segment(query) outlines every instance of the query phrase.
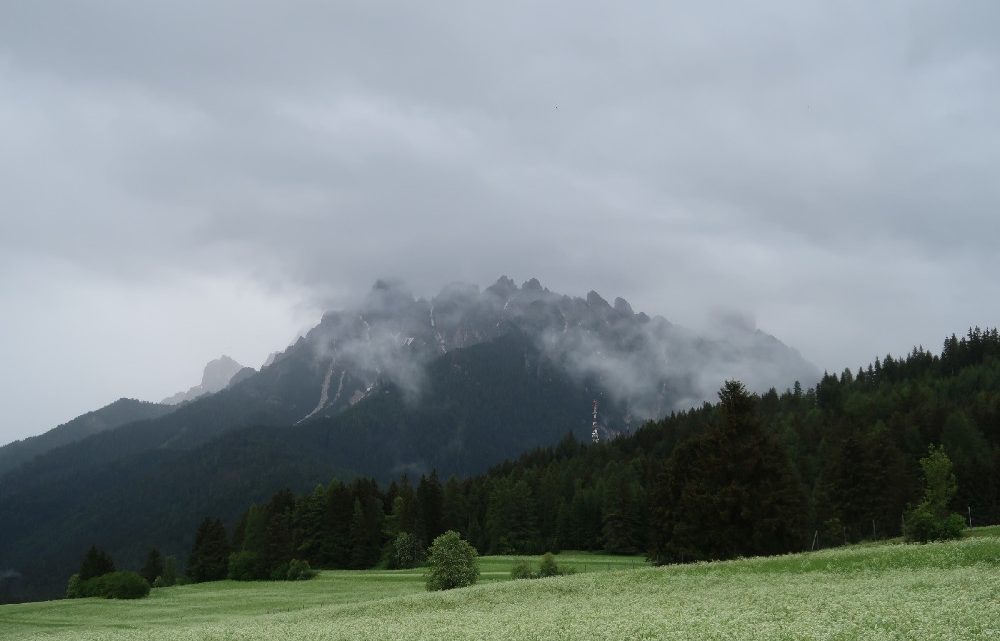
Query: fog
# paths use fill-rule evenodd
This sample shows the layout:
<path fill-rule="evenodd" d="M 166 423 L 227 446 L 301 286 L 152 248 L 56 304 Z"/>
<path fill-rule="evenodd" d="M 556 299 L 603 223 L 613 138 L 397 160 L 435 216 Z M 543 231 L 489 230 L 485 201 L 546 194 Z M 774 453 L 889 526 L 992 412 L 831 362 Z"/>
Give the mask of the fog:
<path fill-rule="evenodd" d="M 822 369 L 837 371 L 921 344 L 936 349 L 946 334 L 996 324 L 1000 185 L 993 177 L 1000 161 L 998 4 L 990 2 L 773 2 L 764 7 L 726 3 L 504 3 L 500 5 L 216 2 L 110 2 L 7 3 L 0 10 L 0 349 L 4 357 L 2 442 L 36 433 L 123 396 L 158 400 L 198 383 L 204 363 L 224 353 L 254 367 L 318 322 L 325 311 L 359 305 L 375 278 L 404 279 L 418 297 L 431 298 L 448 282 L 489 283 L 504 272 L 519 282 L 535 275 L 554 291 L 622 296 L 639 310 L 706 335 L 735 320 L 775 335 Z"/>

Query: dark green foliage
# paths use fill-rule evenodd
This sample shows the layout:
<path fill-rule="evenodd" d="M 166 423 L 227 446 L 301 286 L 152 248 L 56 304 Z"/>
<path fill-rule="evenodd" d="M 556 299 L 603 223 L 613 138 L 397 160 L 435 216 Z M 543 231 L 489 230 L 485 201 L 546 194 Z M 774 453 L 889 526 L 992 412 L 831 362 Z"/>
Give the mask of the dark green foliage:
<path fill-rule="evenodd" d="M 436 471 L 432 471 L 430 477 L 422 476 L 416 492 L 417 506 L 416 520 L 414 532 L 418 539 L 425 542 L 432 541 L 444 531 L 443 524 L 443 492 Z"/>
<path fill-rule="evenodd" d="M 154 587 L 169 587 L 179 583 L 179 578 L 176 572 L 176 559 L 172 556 L 166 556 L 163 561 L 163 568 L 161 574 L 157 577 L 151 585 Z"/>
<path fill-rule="evenodd" d="M 808 527 L 787 549 L 810 546 L 814 536 L 819 547 L 900 534 L 906 507 L 921 501 L 920 460 L 930 443 L 945 443 L 959 487 L 949 508 L 974 517 L 976 525 L 1000 521 L 1000 339 L 994 331 L 971 330 L 966 337 L 949 339 L 940 358 L 918 348 L 904 358 L 881 358 L 870 367 L 825 377 L 812 389 L 801 384 L 782 393 L 773 389 L 754 401 L 757 430 L 764 439 L 731 439 L 735 450 L 751 441 L 766 444 L 761 460 L 771 467 L 772 455 L 782 451 L 809 500 L 797 512 Z M 221 440 L 182 460 L 199 462 L 192 468 L 169 452 L 142 462 L 146 470 L 168 461 L 170 474 L 146 485 L 144 503 L 96 507 L 95 523 L 126 523 L 150 503 L 173 506 L 171 523 L 183 523 L 187 544 L 197 523 L 189 512 L 218 514 L 234 524 L 249 501 L 265 501 L 273 490 L 288 484 L 299 493 L 330 477 L 330 456 L 359 461 L 385 481 L 384 469 L 404 462 L 399 452 L 409 453 L 450 474 L 467 471 L 444 463 L 425 444 L 410 442 L 435 421 L 469 430 L 480 414 L 491 414 L 491 424 L 522 426 L 518 421 L 546 403 L 577 408 L 577 397 L 511 386 L 532 399 L 523 405 L 486 394 L 493 382 L 510 377 L 525 363 L 504 360 L 495 372 L 485 372 L 464 352 L 445 359 L 451 369 L 431 372 L 436 382 L 472 367 L 484 375 L 476 388 L 441 386 L 427 391 L 431 409 L 413 415 L 392 389 L 366 400 L 348 415 L 299 427 L 272 439 L 269 430 L 249 430 Z M 613 550 L 648 549 L 649 519 L 658 508 L 658 482 L 667 462 L 704 449 L 724 422 L 721 407 L 707 404 L 642 426 L 633 435 L 593 447 L 569 437 L 553 447 L 532 451 L 470 479 L 450 479 L 443 489 L 441 526 L 459 530 L 483 554 L 497 548 Z M 291 500 L 290 544 L 284 557 L 308 560 L 313 567 L 343 568 L 377 561 L 384 544 L 400 532 L 413 532 L 423 511 L 414 488 L 404 479 L 384 493 L 370 481 L 346 484 L 337 480 L 323 489 L 322 510 L 318 509 L 319 493 L 297 495 Z M 14 539 L 29 541 L 20 517 L 51 494 L 43 483 L 36 490 L 16 479 L 0 489 L 0 521 L 12 524 Z M 206 485 L 228 498 L 214 511 L 155 494 L 162 488 L 195 498 Z M 123 467 L 107 475 L 104 493 L 125 483 L 138 486 L 146 478 Z M 255 534 L 250 513 L 235 537 L 264 540 L 268 515 L 262 515 Z M 34 536 L 21 558 L 50 558 L 44 537 Z M 151 522 L 128 529 L 131 548 L 140 550 L 147 532 L 158 531 Z M 94 493 L 92 486 L 74 481 L 69 496 L 82 507 Z M 465 461 L 486 460 L 503 449 L 478 443 Z M 761 533 L 775 526 L 771 516 L 754 510 L 747 517 Z M 342 433 L 360 437 L 344 450 L 330 454 Z M 373 454 L 383 442 L 393 442 L 395 451 L 385 460 Z M 572 427 L 582 436 L 587 425 L 565 420 L 545 428 Z M 530 514 L 512 518 L 514 503 L 528 504 Z M 503 356 L 499 345 L 491 345 L 478 356 Z M 351 536 L 355 502 L 361 503 L 361 515 Z M 70 558 L 52 561 L 71 567 L 78 559 L 75 549 Z M 309 449 L 298 450 L 287 441 L 301 437 Z M 265 470 L 265 477 L 246 476 L 243 469 Z M 452 416 L 447 412 L 468 400 L 471 405 Z M 529 346 L 508 337 L 511 344 L 532 354 Z M 706 479 L 696 474 L 692 495 Z M 395 428 L 375 424 L 388 416 Z M 452 432 L 431 425 L 436 436 Z M 922 516 L 905 518 L 915 528 Z M 309 467 L 314 460 L 322 460 L 327 467 Z M 269 578 L 275 568 L 267 567 L 260 576 Z M 518 432 L 519 447 L 530 440 Z M 124 560 L 139 567 L 141 557 Z M 592 396 L 584 392 L 583 408 Z"/>
<path fill-rule="evenodd" d="M 425 561 L 425 550 L 419 539 L 407 532 L 399 532 L 393 540 L 386 544 L 386 549 L 383 559 L 384 566 L 388 569 L 404 569 L 416 567 Z"/>
<path fill-rule="evenodd" d="M 244 581 L 251 581 L 258 578 L 258 559 L 256 553 L 245 550 L 241 550 L 230 555 L 228 562 L 228 577 L 231 580 Z"/>
<path fill-rule="evenodd" d="M 511 571 L 511 579 L 529 579 L 544 578 L 563 575 L 572 573 L 571 570 L 562 568 L 557 564 L 555 557 L 552 553 L 547 552 L 542 557 L 539 563 L 539 567 L 537 572 L 533 571 L 530 561 L 524 560 L 520 560 L 515 563 Z"/>
<path fill-rule="evenodd" d="M 952 463 L 943 448 L 933 446 L 929 447 L 928 455 L 920 460 L 925 480 L 925 489 L 923 501 L 907 515 L 905 534 L 906 540 L 922 542 L 960 538 L 966 525 L 961 515 L 950 512 L 949 506 L 957 491 L 957 484 L 952 468 Z"/>
<path fill-rule="evenodd" d="M 536 507 L 530 486 L 524 480 L 513 482 L 507 479 L 501 478 L 496 480 L 490 492 L 486 520 L 489 525 L 489 551 L 496 554 L 517 554 L 538 552 L 541 545 L 540 537 L 536 524 Z"/>
<path fill-rule="evenodd" d="M 557 576 L 562 574 L 553 554 L 549 553 L 545 553 L 540 560 L 538 576 L 540 577 L 546 577 Z"/>
<path fill-rule="evenodd" d="M 526 560 L 518 560 L 513 564 L 510 574 L 510 578 L 514 580 L 529 579 L 536 578 L 536 574 L 533 571 L 530 562 Z"/>
<path fill-rule="evenodd" d="M 307 580 L 315 577 L 317 573 L 311 567 L 308 561 L 293 559 L 289 563 L 287 572 L 285 579 L 290 581 L 303 580 Z"/>
<path fill-rule="evenodd" d="M 150 591 L 150 584 L 136 572 L 116 571 L 85 580 L 80 580 L 74 585 L 71 577 L 71 584 L 67 591 L 69 597 L 71 589 L 76 597 L 97 597 L 111 599 L 137 599 L 146 597 Z"/>
<path fill-rule="evenodd" d="M 650 557 L 656 562 L 719 559 L 780 553 L 803 548 L 806 543 L 806 499 L 802 486 L 783 449 L 763 431 L 756 413 L 756 399 L 737 381 L 728 381 L 720 392 L 720 407 L 717 424 L 703 435 L 689 439 L 676 448 L 654 487 L 653 526 Z"/>
<path fill-rule="evenodd" d="M 431 591 L 450 589 L 469 586 L 475 583 L 479 576 L 478 555 L 475 549 L 467 542 L 463 540 L 457 532 L 449 531 L 436 538 L 430 547 L 428 555 L 428 570 L 426 576 L 426 588 Z"/>
<path fill-rule="evenodd" d="M 195 541 L 188 564 L 188 573 L 194 582 L 216 581 L 226 578 L 229 553 L 229 543 L 225 528 L 220 520 L 206 517 L 199 526 L 195 537 Z"/>
<path fill-rule="evenodd" d="M 113 561 L 109 555 L 103 550 L 92 545 L 87 552 L 82 563 L 78 574 L 81 581 L 86 581 L 92 578 L 99 577 L 115 571 L 115 566 Z"/>
<path fill-rule="evenodd" d="M 162 575 L 164 571 L 164 566 L 162 557 L 156 548 L 151 548 L 147 556 L 146 562 L 140 574 L 151 586 L 156 579 Z"/>
<path fill-rule="evenodd" d="M 43 434 L 16 441 L 0 447 L 0 477 L 37 457 L 62 446 L 77 442 L 91 435 L 110 430 L 132 422 L 157 418 L 172 412 L 177 407 L 166 405 L 122 398 L 102 408 L 82 415 Z"/>
<path fill-rule="evenodd" d="M 80 598 L 83 596 L 82 591 L 82 583 L 79 574 L 72 574 L 68 581 L 65 597 L 70 599 L 75 598 Z"/>

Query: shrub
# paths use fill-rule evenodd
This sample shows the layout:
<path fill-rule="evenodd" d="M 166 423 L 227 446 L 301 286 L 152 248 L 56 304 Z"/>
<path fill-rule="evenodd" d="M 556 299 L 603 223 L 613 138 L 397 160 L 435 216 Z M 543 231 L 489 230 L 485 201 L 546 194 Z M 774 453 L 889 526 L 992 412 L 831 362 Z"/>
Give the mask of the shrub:
<path fill-rule="evenodd" d="M 92 545 L 87 552 L 81 565 L 79 572 L 81 581 L 86 581 L 93 578 L 102 576 L 116 570 L 112 559 L 105 551 Z"/>
<path fill-rule="evenodd" d="M 554 556 L 550 553 L 545 553 L 540 561 L 539 576 L 542 577 L 558 576 L 562 573 L 555 560 Z"/>
<path fill-rule="evenodd" d="M 532 571 L 531 564 L 526 560 L 518 560 L 513 566 L 510 573 L 510 577 L 515 580 L 524 579 L 532 579 L 537 577 Z"/>
<path fill-rule="evenodd" d="M 150 585 L 142 576 L 134 572 L 123 571 L 107 574 L 100 578 L 103 583 L 103 589 L 105 598 L 124 599 L 136 599 L 146 597 L 150 591 Z"/>
<path fill-rule="evenodd" d="M 68 581 L 66 593 L 66 598 L 79 598 L 83 596 L 81 588 L 82 581 L 81 580 L 79 574 L 73 574 Z"/>
<path fill-rule="evenodd" d="M 924 506 L 920 506 L 909 514 L 906 521 L 905 536 L 907 540 L 925 543 L 930 541 L 956 539 L 961 538 L 965 526 L 965 522 L 961 515 L 954 513 L 940 518 Z"/>
<path fill-rule="evenodd" d="M 474 584 L 478 578 L 479 572 L 476 550 L 467 542 L 463 540 L 457 532 L 449 530 L 435 539 L 430 548 L 428 559 L 428 571 L 426 575 L 426 586 L 428 590 L 443 590 L 468 586 Z"/>
<path fill-rule="evenodd" d="M 150 591 L 150 585 L 139 573 L 124 571 L 116 571 L 78 583 L 80 596 L 87 597 L 101 597 L 111 599 L 135 599 L 142 598 L 148 595 Z"/>
<path fill-rule="evenodd" d="M 310 564 L 305 560 L 301 560 L 293 559 L 289 564 L 286 579 L 291 581 L 302 580 L 307 580 L 316 576 L 317 572 L 311 568 Z"/>
<path fill-rule="evenodd" d="M 387 569 L 406 569 L 416 567 L 425 561 L 426 556 L 424 548 L 419 539 L 407 532 L 401 532 L 387 545 L 384 557 L 384 564 Z"/>
<path fill-rule="evenodd" d="M 925 491 L 923 500 L 907 517 L 904 535 L 907 540 L 922 542 L 960 538 L 965 525 L 964 520 L 961 515 L 949 512 L 948 506 L 957 491 L 957 485 L 952 469 L 952 463 L 942 447 L 933 446 L 929 448 L 928 455 L 920 460 L 925 480 Z"/>
<path fill-rule="evenodd" d="M 257 554 L 247 551 L 241 551 L 230 555 L 228 563 L 228 578 L 232 580 L 243 581 L 249 581 L 257 579 Z"/>

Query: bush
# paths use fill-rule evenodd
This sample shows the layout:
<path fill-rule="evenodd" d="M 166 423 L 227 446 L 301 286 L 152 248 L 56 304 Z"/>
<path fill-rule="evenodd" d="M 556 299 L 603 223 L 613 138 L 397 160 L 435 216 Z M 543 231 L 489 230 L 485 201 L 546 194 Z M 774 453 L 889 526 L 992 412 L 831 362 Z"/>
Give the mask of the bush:
<path fill-rule="evenodd" d="M 281 563 L 273 568 L 267 578 L 273 581 L 279 581 L 286 580 L 288 576 L 290 563 Z"/>
<path fill-rule="evenodd" d="M 558 576 L 562 573 L 555 560 L 554 556 L 550 553 L 545 553 L 540 561 L 539 576 L 542 577 Z"/>
<path fill-rule="evenodd" d="M 942 518 L 937 516 L 924 506 L 920 506 L 907 516 L 905 532 L 905 538 L 910 541 L 925 543 L 929 541 L 956 539 L 961 538 L 965 526 L 965 522 L 961 515 L 953 513 Z"/>
<path fill-rule="evenodd" d="M 443 590 L 468 586 L 474 584 L 478 578 L 479 572 L 476 550 L 467 542 L 463 540 L 457 532 L 449 530 L 435 539 L 429 550 L 428 563 L 428 571 L 426 575 L 426 586 L 428 590 Z"/>
<path fill-rule="evenodd" d="M 79 574 L 73 574 L 69 579 L 66 592 L 66 598 L 79 598 L 83 596 L 82 591 L 82 582 Z"/>
<path fill-rule="evenodd" d="M 308 561 L 293 559 L 289 564 L 286 579 L 291 581 L 302 580 L 307 580 L 316 576 L 317 572 L 312 569 Z"/>
<path fill-rule="evenodd" d="M 257 579 L 257 554 L 247 551 L 241 551 L 230 555 L 228 563 L 228 578 L 232 580 L 243 581 L 249 581 Z"/>
<path fill-rule="evenodd" d="M 532 571 L 531 564 L 526 560 L 518 560 L 513 566 L 510 573 L 510 577 L 515 580 L 526 579 L 532 579 L 537 577 Z"/>
<path fill-rule="evenodd" d="M 99 597 L 111 599 L 138 599 L 147 596 L 150 591 L 150 585 L 139 573 L 124 571 L 117 571 L 83 581 L 78 580 L 76 593 L 81 597 Z"/>
<path fill-rule="evenodd" d="M 416 567 L 425 561 L 426 556 L 424 548 L 419 539 L 407 532 L 400 532 L 392 541 L 387 544 L 383 559 L 384 564 L 387 569 L 406 569 Z"/>
<path fill-rule="evenodd" d="M 920 460 L 925 480 L 925 489 L 924 498 L 920 505 L 908 514 L 904 530 L 905 540 L 922 542 L 960 538 L 965 527 L 964 520 L 961 515 L 949 512 L 948 507 L 958 489 L 952 469 L 952 463 L 943 448 L 931 445 L 927 456 Z"/>

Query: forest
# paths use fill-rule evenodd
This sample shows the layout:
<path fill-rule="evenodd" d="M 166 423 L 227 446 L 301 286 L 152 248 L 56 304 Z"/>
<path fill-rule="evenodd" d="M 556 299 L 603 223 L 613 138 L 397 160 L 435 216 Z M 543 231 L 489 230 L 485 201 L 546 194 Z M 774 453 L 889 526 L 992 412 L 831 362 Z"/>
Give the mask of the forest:
<path fill-rule="evenodd" d="M 953 463 L 958 488 L 950 507 L 976 525 L 1000 522 L 1000 337 L 997 330 L 974 329 L 946 340 L 939 356 L 919 346 L 902 359 L 888 355 L 863 368 L 824 375 L 815 387 L 750 394 L 736 380 L 725 383 L 718 403 L 673 414 L 605 444 L 583 444 L 568 434 L 557 446 L 536 449 L 476 477 L 440 479 L 435 472 L 412 480 L 405 475 L 383 488 L 372 479 L 334 480 L 303 495 L 281 490 L 265 504 L 250 506 L 228 535 L 221 521 L 208 518 L 201 524 L 189 566 L 217 568 L 202 580 L 226 577 L 228 559 L 238 559 L 244 578 L 279 578 L 294 558 L 322 568 L 365 568 L 392 563 L 395 542 L 413 540 L 418 551 L 445 530 L 457 530 L 483 554 L 526 554 L 567 549 L 647 554 L 656 563 L 780 553 L 900 535 L 908 510 L 921 498 L 920 461 L 931 446 L 940 445 Z"/>

